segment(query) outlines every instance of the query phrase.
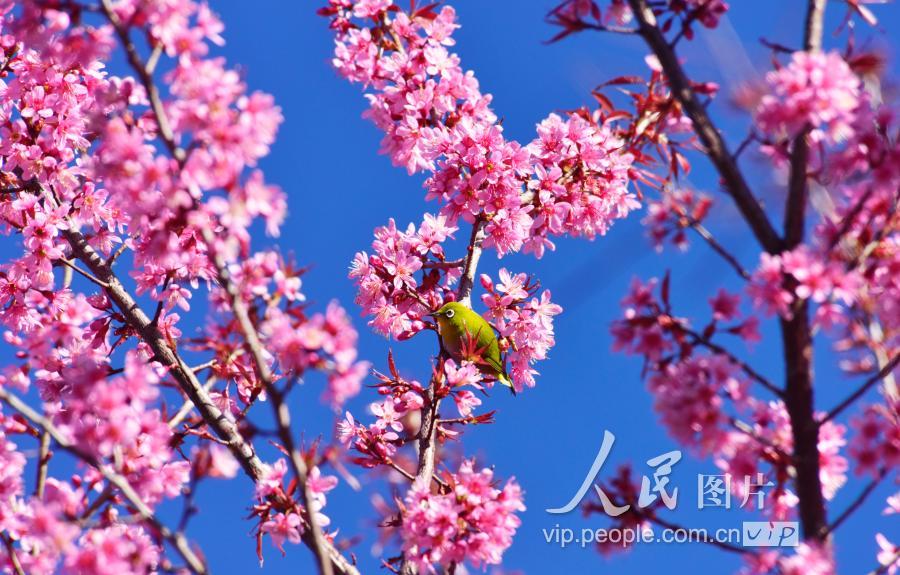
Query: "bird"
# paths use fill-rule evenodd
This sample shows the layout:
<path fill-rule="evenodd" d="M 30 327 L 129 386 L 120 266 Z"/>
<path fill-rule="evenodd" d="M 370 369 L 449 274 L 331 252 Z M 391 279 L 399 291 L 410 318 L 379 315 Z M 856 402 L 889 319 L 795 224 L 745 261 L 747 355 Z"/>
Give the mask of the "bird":
<path fill-rule="evenodd" d="M 506 386 L 515 394 L 515 389 L 506 371 L 504 361 L 501 355 L 497 337 L 491 325 L 480 315 L 462 303 L 453 301 L 446 303 L 436 311 L 429 314 L 436 320 L 442 347 L 452 358 L 458 361 L 465 359 L 473 351 L 480 355 L 479 368 L 482 372 L 494 377 L 497 381 Z"/>

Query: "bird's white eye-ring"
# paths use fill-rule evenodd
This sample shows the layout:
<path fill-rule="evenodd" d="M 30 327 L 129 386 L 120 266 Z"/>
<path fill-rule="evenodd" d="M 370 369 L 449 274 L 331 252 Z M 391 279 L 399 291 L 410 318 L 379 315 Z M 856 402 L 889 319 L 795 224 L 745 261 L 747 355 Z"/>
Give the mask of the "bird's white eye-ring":
<path fill-rule="evenodd" d="M 454 310 L 450 309 L 445 312 L 445 316 L 448 318 L 453 318 L 455 314 Z"/>

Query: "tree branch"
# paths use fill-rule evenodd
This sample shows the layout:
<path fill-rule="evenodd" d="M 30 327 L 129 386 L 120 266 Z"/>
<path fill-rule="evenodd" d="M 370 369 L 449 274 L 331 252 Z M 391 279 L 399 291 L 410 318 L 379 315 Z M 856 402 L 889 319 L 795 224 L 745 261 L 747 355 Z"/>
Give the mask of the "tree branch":
<path fill-rule="evenodd" d="M 460 279 L 457 291 L 457 300 L 471 308 L 471 292 L 473 288 L 475 275 L 482 251 L 481 247 L 485 236 L 484 229 L 486 222 L 484 218 L 479 216 L 473 224 L 472 230 L 468 246 L 462 275 Z"/>
<path fill-rule="evenodd" d="M 0 534 L 0 535 L 6 548 L 15 575 L 26 575 L 26 574 L 18 558 L 16 550 L 10 537 L 6 532 Z"/>
<path fill-rule="evenodd" d="M 156 360 L 162 364 L 192 402 L 206 423 L 230 450 L 250 479 L 256 484 L 264 473 L 264 465 L 256 453 L 252 444 L 241 435 L 235 422 L 219 410 L 192 370 L 169 346 L 164 337 L 124 287 L 111 269 L 88 243 L 80 232 L 69 229 L 64 232 L 75 257 L 81 261 L 99 278 L 107 284 L 106 293 L 115 306 L 119 309 L 126 321 L 153 350 Z M 346 575 L 359 575 L 358 570 L 333 545 L 327 543 L 326 551 L 336 572 Z M 312 542 L 304 539 L 308 546 Z"/>
<path fill-rule="evenodd" d="M 763 248 L 770 253 L 779 253 L 782 242 L 761 206 L 755 198 L 722 137 L 710 118 L 706 110 L 697 97 L 673 49 L 658 26 L 654 15 L 646 0 L 628 0 L 639 26 L 639 32 L 658 59 L 668 80 L 672 93 L 692 121 L 694 129 L 723 180 L 727 190 Z"/>
<path fill-rule="evenodd" d="M 291 429 L 290 414 L 281 391 L 275 386 L 273 376 L 266 360 L 263 345 L 238 287 L 231 279 L 225 259 L 216 249 L 216 238 L 210 227 L 203 227 L 203 239 L 210 250 L 221 287 L 227 294 L 229 303 L 245 341 L 246 346 L 254 360 L 256 374 L 271 400 L 278 428 L 279 439 L 288 453 L 291 467 L 300 487 L 309 525 L 311 548 L 319 566 L 319 572 L 323 575 L 332 575 L 333 569 L 324 535 L 316 519 L 316 513 L 312 506 L 313 496 L 308 484 L 308 465 L 295 445 Z"/>
<path fill-rule="evenodd" d="M 256 483 L 263 474 L 264 466 L 250 443 L 241 436 L 235 423 L 219 410 L 191 369 L 170 347 L 164 337 L 128 292 L 114 273 L 79 232 L 69 228 L 64 234 L 71 247 L 74 255 L 108 286 L 105 290 L 112 303 L 119 309 L 126 321 L 153 350 L 156 360 L 168 369 L 169 373 L 194 404 L 207 423 L 226 444 L 241 464 L 248 476 Z"/>
<path fill-rule="evenodd" d="M 780 320 L 785 368 L 785 403 L 791 424 L 793 443 L 793 464 L 796 471 L 795 483 L 798 499 L 799 514 L 804 538 L 822 541 L 827 537 L 826 509 L 822 491 L 818 445 L 819 425 L 815 415 L 812 364 L 813 347 L 809 316 L 809 302 L 805 300 L 797 305 L 791 318 Z M 785 250 L 793 249 L 803 241 L 808 190 L 806 173 L 809 153 L 807 138 L 808 130 L 804 130 L 795 140 L 792 152 L 788 196 L 785 214 Z M 825 0 L 808 0 L 804 45 L 807 50 L 819 50 L 821 43 Z M 786 288 L 792 291 L 794 279 L 785 277 Z"/>
<path fill-rule="evenodd" d="M 44 495 L 44 491 L 48 474 L 48 465 L 51 457 L 50 450 L 51 436 L 46 430 L 41 434 L 37 464 L 35 495 L 38 499 L 42 499 Z"/>
<path fill-rule="evenodd" d="M 435 375 L 425 393 L 420 428 L 418 434 L 418 447 L 419 461 L 415 481 L 420 481 L 427 485 L 431 483 L 434 474 L 435 460 L 437 445 L 438 413 L 440 399 L 435 397 L 435 386 L 439 384 L 440 375 Z M 484 237 L 484 228 L 486 221 L 480 215 L 473 224 L 462 273 L 457 290 L 457 300 L 471 307 L 471 294 L 474 284 L 474 280 L 481 254 Z M 400 572 L 404 575 L 415 575 L 417 571 L 414 565 L 404 559 Z"/>

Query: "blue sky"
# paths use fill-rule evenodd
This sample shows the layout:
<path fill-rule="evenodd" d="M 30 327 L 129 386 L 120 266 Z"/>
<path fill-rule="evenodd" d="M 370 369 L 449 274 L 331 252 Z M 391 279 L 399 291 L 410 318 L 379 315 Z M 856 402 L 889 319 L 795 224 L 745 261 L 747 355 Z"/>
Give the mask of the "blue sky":
<path fill-rule="evenodd" d="M 496 424 L 468 430 L 464 443 L 465 453 L 495 467 L 498 477 L 515 476 L 525 490 L 527 510 L 515 542 L 505 555 L 505 568 L 530 573 L 645 573 L 662 565 L 689 566 L 693 572 L 731 573 L 741 564 L 735 556 L 700 545 L 650 545 L 606 561 L 592 549 L 562 548 L 545 542 L 541 529 L 606 525 L 599 515 L 584 520 L 577 511 L 564 516 L 548 515 L 543 509 L 563 505 L 582 481 L 607 429 L 618 438 L 602 474 L 611 475 L 617 464 L 631 460 L 640 473 L 647 459 L 678 447 L 659 425 L 640 375 L 640 360 L 611 353 L 608 325 L 620 315 L 619 302 L 633 277 L 649 278 L 671 270 L 673 301 L 679 314 L 706 317 L 707 299 L 722 285 L 738 289 L 733 272 L 696 240 L 688 254 L 652 251 L 636 213 L 594 242 L 564 239 L 542 260 L 516 255 L 498 262 L 492 252 L 483 259 L 482 271 L 493 273 L 501 266 L 535 275 L 565 310 L 556 322 L 557 344 L 539 370 L 538 386 L 514 398 L 500 392 L 484 405 L 498 411 Z M 312 269 L 304 279 L 305 293 L 319 308 L 336 298 L 357 317 L 361 355 L 383 369 L 389 347 L 396 352 L 401 370 L 413 377 L 426 377 L 434 339 L 425 336 L 406 343 L 390 342 L 368 331 L 353 302 L 354 290 L 346 271 L 355 251 L 369 248 L 373 229 L 393 217 L 401 225 L 420 221 L 423 213 L 437 208 L 425 202 L 420 177 L 409 177 L 378 152 L 380 133 L 360 115 L 367 105 L 358 86 L 347 84 L 329 67 L 333 37 L 309 1 L 272 0 L 262 3 L 212 2 L 226 24 L 226 46 L 219 51 L 242 70 L 251 88 L 274 93 L 286 119 L 272 153 L 262 164 L 268 179 L 288 192 L 290 215 L 278 244 Z M 555 3 L 543 0 L 525 2 L 460 0 L 455 4 L 462 27 L 455 36 L 464 68 L 474 70 L 510 137 L 526 143 L 534 137 L 534 125 L 550 113 L 587 104 L 592 87 L 619 74 L 644 73 L 645 45 L 637 38 L 587 33 L 548 46 L 542 42 L 556 33 L 542 18 Z M 803 2 L 734 1 L 725 27 L 683 45 L 682 55 L 697 78 L 724 82 L 767 67 L 770 53 L 756 42 L 760 36 L 789 45 L 799 45 Z M 204 484 L 197 500 L 202 512 L 191 524 L 190 535 L 202 545 L 214 573 L 253 573 L 259 569 L 247 514 L 253 492 L 249 481 L 241 477 L 233 482 Z M 384 481 L 359 472 L 364 489 L 358 494 L 343 484 L 331 495 L 327 511 L 344 536 L 363 535 L 354 550 L 365 573 L 377 572 L 379 560 L 370 553 L 375 515 L 368 498 Z M 898 530 L 879 514 L 889 489 L 883 486 L 865 507 L 838 531 L 837 546 L 841 573 L 869 572 L 875 565 L 874 531 Z M 690 527 L 737 527 L 744 518 L 738 511 L 696 510 L 696 475 L 716 472 L 712 461 L 686 457 L 673 470 L 673 483 L 680 488 L 678 509 L 669 518 Z M 751 235 L 716 188 L 717 179 L 703 158 L 696 157 L 690 183 L 719 199 L 711 229 L 749 268 L 758 254 Z M 295 424 L 310 439 L 329 431 L 335 416 L 318 402 L 322 382 L 312 379 L 291 398 Z M 820 344 L 816 364 L 817 406 L 827 408 L 848 393 L 853 384 L 837 373 L 828 347 Z M 764 341 L 749 352 L 739 344 L 735 349 L 772 380 L 781 381 L 780 347 L 771 323 L 766 325 Z M 304 547 L 289 547 L 285 559 L 268 542 L 265 547 L 267 573 L 312 573 L 310 554 Z M 769 204 L 781 204 L 781 189 L 763 163 L 751 159 L 743 163 L 757 193 Z M 712 113 L 730 132 L 732 147 L 743 137 L 747 119 L 718 103 Z M 900 24 L 898 5 L 874 7 L 888 30 Z M 834 517 L 863 485 L 854 481 L 833 503 L 829 514 Z M 375 395 L 366 389 L 349 407 L 359 416 Z M 833 30 L 844 10 L 832 1 L 829 30 Z"/>

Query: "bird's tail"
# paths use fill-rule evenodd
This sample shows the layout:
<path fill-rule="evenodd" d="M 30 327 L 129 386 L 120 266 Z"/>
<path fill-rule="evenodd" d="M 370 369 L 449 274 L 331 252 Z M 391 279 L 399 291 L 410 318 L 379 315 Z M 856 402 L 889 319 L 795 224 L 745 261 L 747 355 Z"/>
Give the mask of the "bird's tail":
<path fill-rule="evenodd" d="M 497 381 L 502 384 L 508 387 L 513 395 L 516 395 L 516 391 L 514 386 L 511 380 L 505 372 L 501 371 L 497 373 Z"/>

